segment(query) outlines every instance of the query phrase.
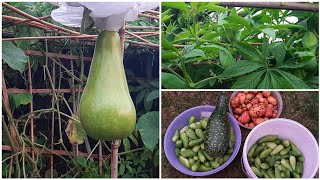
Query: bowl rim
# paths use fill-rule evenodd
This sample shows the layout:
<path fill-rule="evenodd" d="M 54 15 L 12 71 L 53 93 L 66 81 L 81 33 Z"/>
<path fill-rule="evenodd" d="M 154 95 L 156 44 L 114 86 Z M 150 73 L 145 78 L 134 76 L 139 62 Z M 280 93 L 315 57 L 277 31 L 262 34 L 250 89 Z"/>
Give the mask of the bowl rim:
<path fill-rule="evenodd" d="M 163 140 L 164 145 L 164 149 L 165 155 L 167 159 L 174 168 L 180 172 L 191 176 L 205 176 L 209 175 L 214 174 L 222 170 L 228 166 L 235 158 L 239 152 L 241 145 L 241 143 L 242 137 L 240 128 L 237 124 L 234 128 L 232 125 L 234 132 L 235 135 L 236 133 L 236 132 L 240 134 L 238 138 L 235 143 L 236 144 L 237 143 L 240 145 L 235 147 L 233 152 L 229 159 L 223 164 L 217 168 L 210 171 L 202 172 L 195 171 L 197 172 L 195 172 L 190 170 L 186 168 L 186 170 L 184 171 L 182 171 L 174 165 L 174 163 L 168 158 L 168 154 L 171 154 L 175 152 L 169 152 L 168 147 L 165 142 L 167 141 L 166 139 L 170 138 L 168 135 L 170 127 L 173 123 L 173 122 L 178 121 L 178 120 L 182 115 L 183 114 L 191 110 L 205 108 L 215 108 L 215 106 L 205 105 L 200 105 L 202 106 L 197 106 L 187 109 L 174 118 L 174 119 L 170 124 L 167 129 Z M 237 121 L 228 111 L 228 117 L 229 121 L 233 121 L 235 122 Z M 232 119 L 229 119 L 229 115 L 230 117 Z"/>
<path fill-rule="evenodd" d="M 260 127 L 265 125 L 269 123 L 273 123 L 274 120 L 279 120 L 294 124 L 300 127 L 306 131 L 310 136 L 312 141 L 314 142 L 316 146 L 317 152 L 319 152 L 319 146 L 315 138 L 309 129 L 308 129 L 304 126 L 298 122 L 290 119 L 282 118 L 275 118 L 270 121 L 267 121 L 262 123 L 255 127 L 258 127 L 250 132 L 246 138 L 244 145 L 242 149 L 243 150 L 242 155 L 242 160 L 241 162 L 244 167 L 244 171 L 246 171 L 246 165 L 249 166 L 250 166 L 248 161 L 246 153 L 244 150 L 244 148 L 249 149 L 248 144 L 249 139 L 255 131 L 257 131 Z M 313 173 L 312 172 L 312 177 L 314 177 L 318 171 L 319 169 L 319 161 L 317 160 L 317 164 L 315 169 Z M 253 173 L 254 172 L 250 169 L 249 170 L 251 175 L 252 173 L 253 178 L 259 178 Z M 319 157 L 319 155 L 317 153 L 318 159 Z M 248 176 L 247 172 L 245 172 L 247 175 Z"/>
<path fill-rule="evenodd" d="M 231 104 L 231 99 L 237 94 L 240 92 L 244 92 L 242 91 L 234 91 L 231 95 L 229 99 L 228 107 L 229 111 L 229 113 L 233 116 L 234 116 L 233 111 L 232 112 L 233 107 L 231 107 L 230 102 Z M 282 106 L 283 106 L 283 102 L 281 94 L 279 91 L 270 91 L 276 93 L 279 95 L 279 99 L 278 100 L 282 102 Z M 278 114 L 276 118 L 278 118 L 279 118 L 282 112 L 283 108 L 284 107 L 278 107 Z M 252 128 L 247 127 L 244 125 L 240 123 L 238 122 L 240 121 L 237 121 L 240 126 L 246 129 L 252 130 L 253 129 L 256 127 L 258 126 L 256 126 Z M 275 118 L 271 118 L 273 119 L 268 119 L 270 120 L 275 119 Z"/>

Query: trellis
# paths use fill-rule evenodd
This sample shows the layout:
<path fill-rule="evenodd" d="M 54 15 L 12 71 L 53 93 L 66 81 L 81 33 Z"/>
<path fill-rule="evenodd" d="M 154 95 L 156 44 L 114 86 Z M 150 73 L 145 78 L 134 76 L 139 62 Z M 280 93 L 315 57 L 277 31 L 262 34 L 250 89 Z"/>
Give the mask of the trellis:
<path fill-rule="evenodd" d="M 3 126 L 5 132 L 7 131 L 11 136 L 13 140 L 10 145 L 2 145 L 2 150 L 10 151 L 13 153 L 10 157 L 10 176 L 11 174 L 13 161 L 18 152 L 22 150 L 17 142 L 17 135 L 13 127 L 13 113 L 10 108 L 9 99 L 9 94 L 18 93 L 23 93 L 28 92 L 32 94 L 39 93 L 53 93 L 53 97 L 55 93 L 72 93 L 72 108 L 74 113 L 76 110 L 76 93 L 84 91 L 80 88 L 76 88 L 74 84 L 75 80 L 81 82 L 82 80 L 74 75 L 69 74 L 72 78 L 72 88 L 68 89 L 55 89 L 55 78 L 52 79 L 53 85 L 51 89 L 34 89 L 32 85 L 32 78 L 30 60 L 27 64 L 28 84 L 28 89 L 19 89 L 11 88 L 7 89 L 4 76 L 4 72 L 2 69 L 2 89 L 4 106 L 7 112 L 9 121 L 8 130 L 5 120 Z M 85 45 L 94 45 L 97 35 L 87 35 L 55 25 L 45 21 L 47 19 L 51 16 L 35 17 L 16 8 L 6 3 L 2 3 L 2 5 L 11 11 L 25 18 L 3 15 L 2 18 L 17 24 L 23 23 L 36 28 L 42 29 L 46 32 L 51 32 L 63 34 L 65 35 L 61 36 L 23 37 L 11 38 L 3 38 L 2 41 L 25 40 L 35 40 L 62 39 L 66 38 L 73 39 L 85 39 Z M 60 112 L 55 109 L 47 109 L 48 112 L 51 112 L 51 149 L 45 149 L 34 147 L 34 127 L 36 123 L 33 117 L 37 110 L 34 111 L 32 100 L 29 106 L 31 112 L 24 117 L 30 117 L 30 125 L 31 147 L 26 147 L 22 149 L 26 152 L 31 153 L 30 157 L 27 153 L 25 158 L 35 161 L 35 152 L 42 154 L 46 154 L 50 155 L 50 173 L 52 178 L 54 174 L 53 168 L 54 160 L 54 154 L 60 157 L 67 156 L 71 157 L 72 152 L 66 150 L 66 148 L 63 150 L 54 149 L 54 139 L 55 115 L 62 116 L 72 119 L 74 118 L 68 115 Z M 128 43 L 133 46 L 144 47 L 154 49 L 158 49 L 159 45 L 149 41 L 144 37 L 155 36 L 159 36 L 159 27 L 149 26 L 136 26 L 124 25 L 119 31 L 122 49 L 122 55 L 124 50 L 124 42 Z M 70 54 L 64 54 L 29 50 L 25 50 L 25 55 L 40 56 L 44 56 L 52 61 L 52 72 L 47 72 L 51 77 L 56 77 L 55 66 L 60 64 L 55 59 L 61 59 L 70 60 L 70 64 L 71 70 L 67 69 L 64 70 L 74 72 L 73 62 L 74 60 L 91 61 L 92 57 L 81 57 Z M 110 155 L 103 155 L 102 152 L 103 144 L 110 150 L 108 146 L 102 141 L 98 142 L 92 151 L 86 140 L 86 144 L 88 153 L 80 152 L 78 149 L 78 145 L 73 145 L 75 149 L 75 156 L 95 158 L 99 160 L 100 174 L 102 173 L 102 167 L 104 159 L 110 159 Z M 118 156 L 122 153 L 118 153 L 119 141 L 113 141 L 111 149 L 111 176 L 115 179 L 118 175 Z M 154 10 L 149 10 L 139 14 L 139 17 L 148 18 L 154 20 L 159 21 L 159 12 Z M 93 154 L 93 151 L 98 147 L 99 154 Z M 150 30 L 148 31 L 134 32 L 129 30 Z"/>

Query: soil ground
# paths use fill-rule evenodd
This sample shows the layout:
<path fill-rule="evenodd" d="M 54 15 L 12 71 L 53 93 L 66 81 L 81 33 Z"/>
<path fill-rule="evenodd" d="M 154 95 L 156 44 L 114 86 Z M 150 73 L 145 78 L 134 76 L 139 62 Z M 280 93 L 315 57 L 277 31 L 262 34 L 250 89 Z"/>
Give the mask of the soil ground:
<path fill-rule="evenodd" d="M 163 138 L 168 127 L 175 117 L 184 111 L 192 107 L 202 105 L 215 105 L 218 99 L 219 92 L 187 91 L 179 92 L 181 91 L 167 91 L 162 93 L 162 127 L 161 131 L 162 135 L 162 178 L 194 178 L 194 177 L 186 175 L 178 171 L 170 164 L 165 155 L 163 147 Z M 294 120 L 302 124 L 310 130 L 319 143 L 319 118 L 318 105 L 319 97 L 318 92 L 299 92 L 287 91 L 285 92 L 280 92 L 283 100 L 283 110 L 280 117 Z M 215 174 L 205 177 L 212 178 L 247 178 L 246 174 L 242 171 L 241 160 L 243 145 L 250 131 L 241 127 L 242 139 L 241 147 L 236 157 L 231 164 L 221 171 Z M 229 98 L 232 92 L 228 92 Z M 319 173 L 315 176 L 319 178 Z"/>

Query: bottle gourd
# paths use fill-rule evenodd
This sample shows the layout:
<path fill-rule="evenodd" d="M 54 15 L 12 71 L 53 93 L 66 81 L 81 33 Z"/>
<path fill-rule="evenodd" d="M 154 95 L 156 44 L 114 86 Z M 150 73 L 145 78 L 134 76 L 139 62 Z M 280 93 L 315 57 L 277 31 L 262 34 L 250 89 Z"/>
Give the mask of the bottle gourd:
<path fill-rule="evenodd" d="M 210 117 L 208 121 L 207 128 L 205 132 L 205 138 L 204 142 L 205 150 L 210 156 L 215 157 L 219 157 L 225 154 L 229 147 L 230 133 L 230 125 L 228 121 L 226 113 L 227 113 L 227 97 L 226 95 L 223 91 L 219 97 L 219 100 L 215 110 L 213 112 Z"/>
<path fill-rule="evenodd" d="M 118 32 L 102 31 L 97 38 L 94 55 L 86 85 L 80 101 L 80 120 L 83 127 L 88 136 L 97 140 L 114 140 L 126 138 L 133 132 L 136 124 L 136 113 L 135 108 L 129 93 L 127 82 L 125 74 L 121 52 L 120 40 Z"/>

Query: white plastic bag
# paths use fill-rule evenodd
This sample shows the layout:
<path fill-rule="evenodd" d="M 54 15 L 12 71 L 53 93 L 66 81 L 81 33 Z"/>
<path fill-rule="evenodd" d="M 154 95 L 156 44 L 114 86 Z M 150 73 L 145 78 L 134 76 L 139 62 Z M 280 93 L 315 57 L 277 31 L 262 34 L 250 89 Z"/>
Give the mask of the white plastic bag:
<path fill-rule="evenodd" d="M 121 27 L 125 21 L 134 21 L 138 16 L 139 12 L 141 12 L 158 7 L 160 3 L 156 2 L 78 2 L 80 3 L 74 2 L 67 3 L 59 3 L 61 6 L 57 9 L 53 10 L 51 14 L 52 19 L 64 25 L 74 27 L 81 27 L 81 23 L 84 9 L 85 6 L 92 12 L 88 15 L 94 20 L 94 24 L 97 28 L 110 31 L 118 31 Z"/>

